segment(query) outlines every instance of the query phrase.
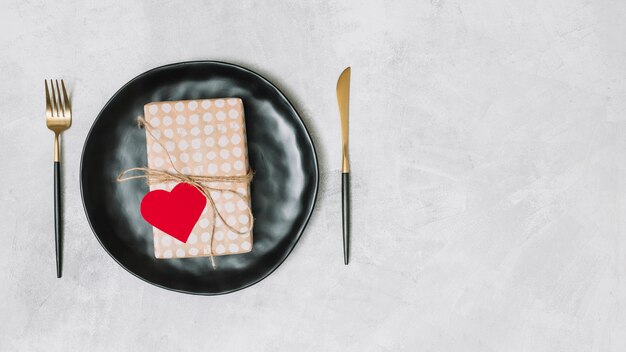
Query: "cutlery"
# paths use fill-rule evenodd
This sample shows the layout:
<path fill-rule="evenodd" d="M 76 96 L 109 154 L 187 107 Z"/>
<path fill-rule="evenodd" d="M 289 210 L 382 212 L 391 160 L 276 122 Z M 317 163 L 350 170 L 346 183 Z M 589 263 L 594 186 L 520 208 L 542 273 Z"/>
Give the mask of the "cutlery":
<path fill-rule="evenodd" d="M 350 79 L 351 71 L 350 67 L 347 67 L 341 74 L 338 80 L 336 90 L 342 133 L 342 204 L 343 236 L 344 260 L 345 265 L 349 264 L 350 230 L 350 173 L 348 151 L 349 112 Z"/>
<path fill-rule="evenodd" d="M 62 243 L 61 202 L 61 183 L 60 156 L 59 137 L 62 132 L 70 128 L 72 120 L 71 118 L 72 114 L 71 106 L 63 79 L 59 88 L 59 80 L 50 81 L 50 89 L 47 80 L 45 80 L 46 106 L 46 124 L 49 129 L 54 132 L 54 205 L 55 227 L 56 268 L 57 272 L 57 278 L 62 277 Z"/>

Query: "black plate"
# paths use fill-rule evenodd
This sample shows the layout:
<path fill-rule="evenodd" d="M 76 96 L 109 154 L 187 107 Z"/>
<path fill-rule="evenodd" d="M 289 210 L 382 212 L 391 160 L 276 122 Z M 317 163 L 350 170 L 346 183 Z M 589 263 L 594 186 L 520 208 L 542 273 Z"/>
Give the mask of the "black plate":
<path fill-rule="evenodd" d="M 228 63 L 209 61 L 197 61 L 162 66 L 142 74 L 130 81 L 115 94 L 100 112 L 90 131 L 84 146 L 81 163 L 81 192 L 85 211 L 93 231 L 103 247 L 121 266 L 136 276 L 159 287 L 186 293 L 208 295 L 229 293 L 255 284 L 269 275 L 284 261 L 299 240 L 313 210 L 317 194 L 319 176 L 317 158 L 311 138 L 297 112 L 287 99 L 272 83 L 250 70 Z M 208 258 L 174 259 L 155 259 L 153 251 L 152 227 L 144 221 L 139 212 L 141 199 L 149 190 L 143 181 L 116 182 L 117 174 L 128 168 L 147 165 L 145 132 L 137 128 L 136 116 L 143 113 L 143 105 L 150 102 L 208 98 L 239 97 L 244 101 L 250 164 L 255 173 L 251 186 L 252 210 L 255 217 L 253 250 L 249 253 L 216 257 L 217 269 L 212 269 Z"/>

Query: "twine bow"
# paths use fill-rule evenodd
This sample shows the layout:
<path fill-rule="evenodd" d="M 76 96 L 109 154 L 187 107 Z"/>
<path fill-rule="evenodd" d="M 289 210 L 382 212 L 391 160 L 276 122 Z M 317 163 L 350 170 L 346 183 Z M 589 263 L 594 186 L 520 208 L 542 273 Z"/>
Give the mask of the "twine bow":
<path fill-rule="evenodd" d="M 211 228 L 209 232 L 209 254 L 213 268 L 215 268 L 215 264 L 212 246 L 213 234 L 215 230 L 216 220 L 219 218 L 226 227 L 233 232 L 242 235 L 248 233 L 252 228 L 254 220 L 250 207 L 248 207 L 250 222 L 249 226 L 241 230 L 236 229 L 227 222 L 217 208 L 211 192 L 227 193 L 231 193 L 249 204 L 249 197 L 231 188 L 221 188 L 215 185 L 216 182 L 233 183 L 250 183 L 253 177 L 253 172 L 249 169 L 245 175 L 225 176 L 188 175 L 181 172 L 176 168 L 170 154 L 152 132 L 153 128 L 143 117 L 137 116 L 138 128 L 146 127 L 145 128 L 149 135 L 162 147 L 166 154 L 174 172 L 157 169 L 152 169 L 145 167 L 137 167 L 128 169 L 120 173 L 117 178 L 117 182 L 122 182 L 135 179 L 145 179 L 148 185 L 159 184 L 169 182 L 187 183 L 193 186 L 197 189 L 207 198 L 208 202 L 209 213 L 211 217 Z M 141 172 L 141 174 L 126 176 L 129 172 Z"/>

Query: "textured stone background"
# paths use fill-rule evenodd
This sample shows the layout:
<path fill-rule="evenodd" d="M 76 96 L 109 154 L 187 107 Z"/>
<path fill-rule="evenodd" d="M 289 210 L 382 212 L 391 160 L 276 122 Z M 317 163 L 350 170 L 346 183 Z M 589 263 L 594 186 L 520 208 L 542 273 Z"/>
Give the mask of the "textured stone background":
<path fill-rule="evenodd" d="M 0 351 L 8 351 L 490 351 L 626 351 L 626 29 L 624 1 L 520 0 L 344 1 L 197 1 L 152 3 L 148 1 L 3 1 L 0 13 L 0 183 Z M 314 135 L 322 173 L 318 205 L 308 228 L 294 252 L 274 274 L 254 287 L 222 297 L 196 297 L 157 289 L 128 274 L 107 255 L 91 233 L 82 208 L 78 182 L 80 153 L 87 131 L 105 102 L 129 79 L 158 65 L 196 59 L 217 59 L 245 65 L 270 78 L 288 94 Z M 44 126 L 43 78 L 63 77 L 71 87 L 75 110 L 74 126 L 65 136 L 66 262 L 64 279 L 55 279 L 52 204 L 52 135 Z M 333 87 L 340 72 L 347 64 L 353 67 L 351 125 L 353 184 L 353 264 L 342 266 L 340 200 L 340 134 Z"/>

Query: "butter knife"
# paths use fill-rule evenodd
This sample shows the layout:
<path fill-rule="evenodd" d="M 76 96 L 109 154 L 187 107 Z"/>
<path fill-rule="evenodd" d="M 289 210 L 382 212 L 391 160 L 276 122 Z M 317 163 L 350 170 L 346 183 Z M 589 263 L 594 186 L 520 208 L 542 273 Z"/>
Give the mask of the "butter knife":
<path fill-rule="evenodd" d="M 342 133 L 342 208 L 343 230 L 343 238 L 344 260 L 345 265 L 349 264 L 350 241 L 350 172 L 348 152 L 349 120 L 349 110 L 350 80 L 351 70 L 348 66 L 341 74 L 338 80 L 336 90 L 341 125 Z"/>

